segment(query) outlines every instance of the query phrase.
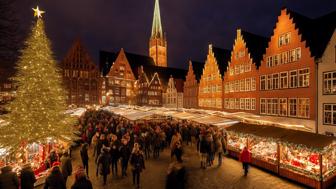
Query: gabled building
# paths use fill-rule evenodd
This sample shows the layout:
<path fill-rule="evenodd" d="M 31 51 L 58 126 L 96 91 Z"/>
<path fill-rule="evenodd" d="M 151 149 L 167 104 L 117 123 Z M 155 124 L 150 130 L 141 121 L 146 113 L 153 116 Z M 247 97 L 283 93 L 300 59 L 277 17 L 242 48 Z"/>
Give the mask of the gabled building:
<path fill-rule="evenodd" d="M 209 45 L 209 48 L 207 58 L 203 70 L 199 85 L 199 89 L 198 102 L 200 108 L 221 110 L 223 106 L 222 97 L 223 99 L 223 89 L 222 82 L 225 71 L 226 71 L 231 52 L 230 50 L 222 49 Z"/>
<path fill-rule="evenodd" d="M 315 38 L 319 41 L 320 47 L 318 48 L 319 52 L 316 53 L 315 58 L 318 64 L 318 92 L 317 117 L 318 133 L 336 136 L 336 28 L 335 30 L 336 24 L 336 11 L 319 18 L 315 19 L 316 28 L 323 28 Z"/>
<path fill-rule="evenodd" d="M 100 89 L 100 78 L 99 69 L 97 65 L 93 62 L 86 49 L 83 45 L 81 41 L 77 38 L 63 60 L 61 64 L 63 71 L 63 75 L 64 83 L 68 93 L 67 103 L 71 105 L 73 104 L 79 106 L 90 105 L 99 103 Z"/>
<path fill-rule="evenodd" d="M 154 62 L 152 58 L 145 56 L 127 52 L 124 51 L 122 48 L 114 58 L 115 53 L 103 52 L 100 53 L 100 61 L 102 66 L 101 70 L 103 78 L 102 85 L 102 104 L 131 104 L 133 105 L 137 103 L 136 95 L 136 88 L 135 83 L 138 78 L 138 74 L 141 66 L 147 66 L 154 65 Z M 110 64 L 112 67 L 108 68 Z"/>
<path fill-rule="evenodd" d="M 148 77 L 148 78 L 152 78 L 149 84 L 148 93 L 149 104 L 147 105 L 154 106 L 159 106 L 158 102 L 161 102 L 161 106 L 172 108 L 183 108 L 183 85 L 187 71 L 182 69 L 172 68 L 167 67 L 149 66 L 144 66 L 144 70 Z M 160 99 L 161 96 L 161 101 Z"/>
<path fill-rule="evenodd" d="M 141 65 L 138 75 L 138 79 L 136 82 L 136 96 L 137 100 L 136 104 L 140 106 L 148 105 L 149 103 L 149 98 L 148 100 L 149 94 L 149 82 L 148 78 L 146 74 L 143 70 L 143 68 Z"/>
<path fill-rule="evenodd" d="M 299 14 L 284 7 L 280 14 L 264 56 L 259 70 L 260 78 L 260 114 L 265 115 L 287 117 L 311 120 L 313 123 L 317 118 L 317 78 L 318 71 L 317 66 L 317 62 L 330 38 L 325 42 L 326 29 L 322 22 L 321 18 L 312 19 Z M 312 131 L 316 131 L 317 127 L 313 124 L 309 126 Z M 332 19 L 328 22 L 335 23 Z"/>
<path fill-rule="evenodd" d="M 186 81 L 184 82 L 183 101 L 183 107 L 186 108 L 198 108 L 198 98 L 199 88 L 199 84 L 204 66 L 204 63 L 200 62 L 192 61 L 190 59 L 189 64 L 188 72 L 186 76 Z"/>
<path fill-rule="evenodd" d="M 224 90 L 224 111 L 230 112 L 234 112 L 243 111 L 252 113 L 259 114 L 258 104 L 259 90 L 259 85 L 258 68 L 268 42 L 267 38 L 260 36 L 238 29 L 236 38 L 234 42 L 233 49 L 231 55 L 231 59 L 228 66 L 226 74 L 225 73 L 223 82 Z"/>

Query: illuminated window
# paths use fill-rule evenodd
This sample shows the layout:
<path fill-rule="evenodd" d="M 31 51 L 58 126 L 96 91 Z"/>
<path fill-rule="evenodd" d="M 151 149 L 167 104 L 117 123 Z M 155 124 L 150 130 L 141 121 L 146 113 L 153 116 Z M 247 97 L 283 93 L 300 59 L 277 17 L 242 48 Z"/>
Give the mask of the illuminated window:
<path fill-rule="evenodd" d="M 240 69 L 239 66 L 240 65 L 235 65 L 235 73 L 236 75 L 239 74 Z"/>
<path fill-rule="evenodd" d="M 292 117 L 296 117 L 297 115 L 297 99 L 295 98 L 289 98 L 289 116 Z"/>
<path fill-rule="evenodd" d="M 239 110 L 240 108 L 240 100 L 241 99 L 237 98 L 235 100 L 235 109 Z"/>
<path fill-rule="evenodd" d="M 285 98 L 280 98 L 279 101 L 279 115 L 282 116 L 287 116 L 287 99 Z"/>
<path fill-rule="evenodd" d="M 267 76 L 264 75 L 260 76 L 260 90 L 266 90 L 266 77 Z"/>
<path fill-rule="evenodd" d="M 246 78 L 246 82 L 245 80 L 246 84 L 246 91 L 250 91 L 251 89 L 251 78 Z"/>
<path fill-rule="evenodd" d="M 267 90 L 272 90 L 273 88 L 273 83 L 272 74 L 268 75 L 267 76 L 267 87 L 266 85 Z"/>
<path fill-rule="evenodd" d="M 240 91 L 245 91 L 245 79 L 241 80 L 240 81 Z"/>
<path fill-rule="evenodd" d="M 239 80 L 235 80 L 237 81 L 234 81 L 234 90 L 235 92 L 239 92 L 240 88 L 240 84 Z"/>
<path fill-rule="evenodd" d="M 245 66 L 245 72 L 250 72 L 251 70 L 251 64 L 249 63 L 248 62 Z"/>
<path fill-rule="evenodd" d="M 299 98 L 298 101 L 298 117 L 305 118 L 309 118 L 310 104 L 310 99 L 308 98 Z"/>
<path fill-rule="evenodd" d="M 245 108 L 246 110 L 250 110 L 250 104 L 251 106 L 250 102 L 251 104 L 250 98 L 246 98 L 245 101 Z"/>
<path fill-rule="evenodd" d="M 261 98 L 260 101 L 260 114 L 266 114 L 267 110 L 266 103 L 266 99 L 265 98 Z"/>
<path fill-rule="evenodd" d="M 240 67 L 240 73 L 244 73 L 244 68 L 245 68 L 243 64 L 241 64 Z"/>
<path fill-rule="evenodd" d="M 251 91 L 255 91 L 256 89 L 256 78 L 251 78 Z"/>
<path fill-rule="evenodd" d="M 323 74 L 323 94 L 336 94 L 336 71 L 332 71 L 334 72 L 327 72 Z"/>
<path fill-rule="evenodd" d="M 324 119 L 323 123 L 326 125 L 332 125 L 336 126 L 336 104 L 324 104 L 324 106 L 323 110 L 324 114 L 323 114 L 324 116 L 323 121 Z"/>
<path fill-rule="evenodd" d="M 245 98 L 240 98 L 240 109 L 243 110 L 245 109 Z"/>
<path fill-rule="evenodd" d="M 290 76 L 288 77 L 290 77 L 289 82 L 289 88 L 296 88 L 297 86 L 297 79 L 298 81 L 297 76 L 297 71 L 295 70 L 291 71 L 289 73 Z"/>
<path fill-rule="evenodd" d="M 305 69 L 298 70 L 298 87 L 308 87 L 309 85 L 309 68 L 305 68 Z"/>
<path fill-rule="evenodd" d="M 256 108 L 256 98 L 251 98 L 251 110 L 255 110 Z"/>
<path fill-rule="evenodd" d="M 291 33 L 289 32 L 284 34 L 283 34 L 279 36 L 278 43 L 278 45 L 279 47 L 289 44 L 291 39 Z"/>
<path fill-rule="evenodd" d="M 281 72 L 280 75 L 280 87 L 281 89 L 288 88 L 288 72 Z"/>
<path fill-rule="evenodd" d="M 275 74 L 273 74 L 273 89 L 278 89 L 279 87 L 279 74 L 277 73 Z"/>

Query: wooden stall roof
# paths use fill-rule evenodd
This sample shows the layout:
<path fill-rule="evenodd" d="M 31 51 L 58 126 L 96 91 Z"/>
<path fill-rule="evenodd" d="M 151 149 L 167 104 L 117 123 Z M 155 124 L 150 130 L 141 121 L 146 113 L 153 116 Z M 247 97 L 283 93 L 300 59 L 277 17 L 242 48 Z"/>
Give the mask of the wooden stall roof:
<path fill-rule="evenodd" d="M 260 125 L 256 125 L 243 123 L 238 123 L 228 128 L 225 130 L 233 132 L 249 134 L 261 137 L 272 138 L 277 140 L 278 139 L 282 141 L 282 142 L 286 142 L 296 144 L 303 145 L 309 148 L 323 148 L 331 144 L 335 139 L 334 137 L 323 135 L 312 133 L 301 131 L 288 129 L 277 127 Z"/>

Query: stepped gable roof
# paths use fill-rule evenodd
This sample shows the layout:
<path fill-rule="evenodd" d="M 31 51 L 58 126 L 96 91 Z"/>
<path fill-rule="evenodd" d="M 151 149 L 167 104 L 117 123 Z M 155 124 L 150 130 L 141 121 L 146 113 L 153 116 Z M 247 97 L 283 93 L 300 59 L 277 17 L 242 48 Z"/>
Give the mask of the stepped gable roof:
<path fill-rule="evenodd" d="M 157 73 L 163 86 L 167 86 L 170 76 L 171 76 L 175 79 L 177 79 L 183 81 L 184 81 L 187 73 L 187 70 L 175 68 L 168 67 L 150 66 L 144 66 L 143 68 L 145 73 L 147 74 L 148 78 L 153 78 L 154 74 Z M 183 89 L 183 86 L 182 87 Z"/>
<path fill-rule="evenodd" d="M 67 66 L 66 64 L 70 65 L 72 64 L 76 64 L 77 61 L 81 61 L 79 62 L 90 66 L 89 68 L 92 69 L 96 69 L 97 67 L 97 66 L 92 59 L 87 49 L 84 45 L 79 37 L 77 37 L 72 44 L 66 55 L 62 61 L 63 66 Z M 78 57 L 79 55 L 80 57 L 80 58 Z"/>
<path fill-rule="evenodd" d="M 100 51 L 99 54 L 99 68 L 102 75 L 105 76 L 109 73 L 112 66 L 117 57 L 118 53 L 105 51 Z"/>
<path fill-rule="evenodd" d="M 302 40 L 305 40 L 308 47 L 310 47 L 311 54 L 317 59 L 321 57 L 327 46 L 335 29 L 336 25 L 336 10 L 326 15 L 313 19 L 309 18 L 291 10 L 285 8 L 287 13 L 292 18 L 295 25 L 298 29 L 300 34 L 302 34 Z"/>
<path fill-rule="evenodd" d="M 231 54 L 231 50 L 223 49 L 216 47 L 212 47 L 212 49 L 214 53 L 215 58 L 216 58 L 219 69 L 222 76 L 223 77 L 225 72 L 226 72 L 229 60 L 230 60 Z"/>
<path fill-rule="evenodd" d="M 200 81 L 203 71 L 203 70 L 205 63 L 203 62 L 191 61 L 192 66 L 193 70 L 194 73 L 197 81 Z"/>
<path fill-rule="evenodd" d="M 141 66 L 145 67 L 148 66 L 154 66 L 155 64 L 153 58 L 146 56 L 132 53 L 126 52 L 125 53 L 126 57 L 131 67 L 133 73 L 137 80 L 138 76 L 138 68 Z"/>
<path fill-rule="evenodd" d="M 241 30 L 241 35 L 245 42 L 252 59 L 253 59 L 253 62 L 257 65 L 255 66 L 259 67 L 267 46 L 268 44 L 269 39 L 265 37 L 261 36 L 245 31 Z"/>

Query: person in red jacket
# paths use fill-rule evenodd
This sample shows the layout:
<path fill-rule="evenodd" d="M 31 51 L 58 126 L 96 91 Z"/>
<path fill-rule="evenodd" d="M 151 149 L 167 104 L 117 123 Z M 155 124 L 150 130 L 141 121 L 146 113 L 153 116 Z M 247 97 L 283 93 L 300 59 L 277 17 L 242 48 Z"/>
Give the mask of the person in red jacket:
<path fill-rule="evenodd" d="M 240 160 L 242 163 L 244 171 L 244 176 L 247 176 L 248 171 L 249 167 L 249 163 L 251 162 L 251 154 L 247 148 L 248 147 L 244 147 L 244 148 L 241 153 L 240 156 Z"/>

